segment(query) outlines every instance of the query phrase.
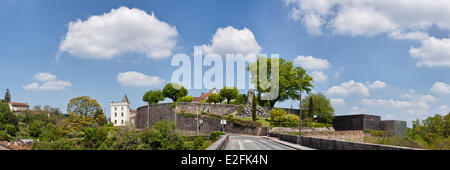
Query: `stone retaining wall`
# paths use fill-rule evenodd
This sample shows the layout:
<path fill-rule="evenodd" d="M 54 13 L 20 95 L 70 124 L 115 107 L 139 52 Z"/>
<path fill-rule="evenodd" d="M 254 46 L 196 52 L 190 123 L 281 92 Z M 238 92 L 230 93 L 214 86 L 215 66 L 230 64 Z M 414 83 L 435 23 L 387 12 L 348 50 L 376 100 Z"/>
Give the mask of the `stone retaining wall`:
<path fill-rule="evenodd" d="M 323 150 L 423 150 L 421 149 L 420 149 L 405 147 L 394 146 L 384 145 L 365 143 L 355 142 L 351 142 L 336 140 L 325 139 L 310 137 L 302 136 L 301 139 L 301 145 L 304 146 L 316 149 Z M 269 133 L 270 138 L 271 137 L 277 137 L 281 140 L 293 143 L 299 143 L 299 137 L 294 135 L 277 134 L 273 133 Z"/>

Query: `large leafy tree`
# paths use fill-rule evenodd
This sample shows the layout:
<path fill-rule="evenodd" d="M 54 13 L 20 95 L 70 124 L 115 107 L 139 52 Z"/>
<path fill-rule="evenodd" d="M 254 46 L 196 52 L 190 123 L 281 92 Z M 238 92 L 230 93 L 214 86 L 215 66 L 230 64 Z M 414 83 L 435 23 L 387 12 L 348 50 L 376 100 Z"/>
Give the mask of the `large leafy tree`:
<path fill-rule="evenodd" d="M 227 100 L 227 104 L 230 104 L 230 102 L 232 99 L 236 99 L 238 97 L 239 93 L 239 92 L 236 87 L 228 87 L 224 86 L 220 91 L 220 96 L 221 96 Z"/>
<path fill-rule="evenodd" d="M 277 58 L 278 62 L 279 78 L 279 83 L 274 85 L 275 86 L 270 87 L 271 82 L 273 78 L 271 73 L 273 66 L 276 70 L 274 63 L 275 59 L 263 57 L 259 57 L 255 62 L 251 62 L 247 68 L 247 69 L 251 74 L 251 83 L 255 84 L 257 92 L 258 98 L 262 100 L 261 95 L 263 93 L 270 92 L 274 88 L 278 88 L 278 95 L 276 98 L 269 100 L 270 107 L 274 107 L 275 103 L 284 101 L 288 99 L 299 100 L 300 98 L 300 91 L 310 93 L 313 86 L 312 84 L 313 78 L 307 74 L 305 70 L 300 67 L 294 66 L 292 61 L 287 61 L 282 58 Z M 267 77 L 260 77 L 260 68 L 267 71 Z M 260 79 L 264 81 L 264 78 L 268 81 L 265 83 L 260 83 Z M 267 61 L 267 64 L 263 64 L 263 61 Z"/>
<path fill-rule="evenodd" d="M 302 110 L 308 110 L 307 115 L 305 115 L 305 117 L 314 118 L 312 117 L 317 116 L 317 118 L 318 122 L 323 123 L 332 123 L 332 121 L 334 117 L 334 109 L 331 104 L 329 100 L 324 95 L 319 93 L 320 94 L 312 94 L 302 99 Z"/>
<path fill-rule="evenodd" d="M 87 96 L 83 96 L 75 98 L 74 98 L 70 100 L 69 104 L 67 106 L 67 112 L 70 113 L 74 113 L 77 115 L 85 116 L 89 116 L 94 117 L 98 111 L 102 109 L 100 104 L 94 99 L 91 98 Z"/>
<path fill-rule="evenodd" d="M 5 94 L 4 98 L 5 102 L 11 102 L 11 96 L 10 91 L 8 88 L 5 93 Z"/>
<path fill-rule="evenodd" d="M 164 100 L 163 92 L 161 90 L 157 89 L 153 90 L 151 90 L 145 93 L 145 95 L 143 97 L 143 101 L 147 102 L 149 104 L 157 104 L 161 101 L 165 101 Z"/>
<path fill-rule="evenodd" d="M 224 100 L 222 96 L 219 94 L 213 94 L 209 95 L 206 101 L 208 103 L 216 103 L 214 104 L 220 103 Z"/>
<path fill-rule="evenodd" d="M 69 117 L 66 120 L 66 124 L 65 129 L 68 133 L 79 132 L 80 129 L 84 127 L 93 125 L 95 122 L 98 125 L 102 125 L 106 123 L 106 117 L 104 114 L 100 104 L 96 100 L 91 98 L 87 96 L 83 96 L 71 99 L 67 107 L 67 112 L 69 113 Z"/>
<path fill-rule="evenodd" d="M 186 96 L 188 93 L 187 89 L 181 85 L 176 83 L 168 83 L 163 89 L 162 94 L 163 92 L 163 96 L 172 99 L 174 103 L 175 102 L 180 98 Z"/>

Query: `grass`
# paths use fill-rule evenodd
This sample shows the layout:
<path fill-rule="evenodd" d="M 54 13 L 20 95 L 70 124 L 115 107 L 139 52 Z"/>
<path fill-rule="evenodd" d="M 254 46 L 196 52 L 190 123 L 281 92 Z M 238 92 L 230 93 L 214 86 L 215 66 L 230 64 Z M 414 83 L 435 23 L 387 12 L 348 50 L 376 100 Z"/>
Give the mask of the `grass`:
<path fill-rule="evenodd" d="M 262 125 L 263 126 L 270 126 L 270 122 L 269 122 L 264 119 L 258 119 L 260 120 L 256 120 L 256 122 L 260 122 Z M 250 118 L 236 117 L 238 116 L 232 118 L 248 121 L 254 121 L 252 120 L 254 119 Z"/>

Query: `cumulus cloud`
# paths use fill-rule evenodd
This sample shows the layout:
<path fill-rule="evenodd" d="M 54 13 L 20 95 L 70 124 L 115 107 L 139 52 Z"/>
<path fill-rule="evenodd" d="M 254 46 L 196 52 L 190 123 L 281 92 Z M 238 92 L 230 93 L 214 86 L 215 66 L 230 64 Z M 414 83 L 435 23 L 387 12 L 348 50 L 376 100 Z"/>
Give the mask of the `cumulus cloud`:
<path fill-rule="evenodd" d="M 158 77 L 154 76 L 149 76 L 142 73 L 137 72 L 133 71 L 128 71 L 130 72 L 119 73 L 117 77 L 117 81 L 121 84 L 125 86 L 147 87 L 152 87 L 160 85 L 164 82 L 164 80 Z"/>
<path fill-rule="evenodd" d="M 295 65 L 301 66 L 302 67 L 306 69 L 315 70 L 325 70 L 329 68 L 330 66 L 330 62 L 329 64 L 328 60 L 319 58 L 315 58 L 312 56 L 297 56 L 293 61 Z"/>
<path fill-rule="evenodd" d="M 384 82 L 380 81 L 377 80 L 377 81 L 370 83 L 371 82 L 367 83 L 370 90 L 371 89 L 381 89 L 386 87 L 388 85 Z"/>
<path fill-rule="evenodd" d="M 399 40 L 417 40 L 421 41 L 430 38 L 430 36 L 426 33 L 421 31 L 405 32 L 404 32 L 398 30 L 391 32 L 389 35 L 391 38 Z"/>
<path fill-rule="evenodd" d="M 355 82 L 354 80 L 350 80 L 350 81 L 342 83 L 338 86 L 334 86 L 327 90 L 327 94 L 335 96 L 346 96 L 353 95 L 364 96 L 368 96 L 370 95 L 369 88 L 367 88 L 364 84 L 359 82 Z"/>
<path fill-rule="evenodd" d="M 340 98 L 332 98 L 331 100 L 330 98 L 330 103 L 334 106 L 344 106 L 346 104 L 344 99 Z"/>
<path fill-rule="evenodd" d="M 34 79 L 41 82 L 52 81 L 56 79 L 56 76 L 52 74 L 48 73 L 38 73 L 34 75 Z"/>
<path fill-rule="evenodd" d="M 312 76 L 314 81 L 320 83 L 326 82 L 328 80 L 328 76 L 326 75 L 321 71 L 313 71 L 311 75 Z"/>
<path fill-rule="evenodd" d="M 327 21 L 323 20 L 323 25 L 327 25 L 332 32 L 339 34 L 353 35 L 372 36 L 381 33 L 389 33 L 398 30 L 423 30 L 435 26 L 440 29 L 450 30 L 450 2 L 446 0 L 436 0 L 432 2 L 421 0 L 404 0 L 400 1 L 384 0 L 365 0 L 361 1 L 349 0 L 285 0 L 286 4 L 293 8 L 290 17 L 296 20 L 303 20 L 313 14 L 321 18 L 327 18 Z M 307 23 L 303 22 L 306 26 Z"/>
<path fill-rule="evenodd" d="M 430 67 L 439 67 L 441 66 L 446 67 L 450 67 L 450 39 L 445 38 L 443 39 L 439 39 L 432 37 L 421 42 L 421 46 L 417 48 L 413 47 L 410 48 L 409 52 L 412 57 L 418 59 L 419 61 L 416 66 L 423 67 L 421 66 Z"/>
<path fill-rule="evenodd" d="M 321 27 L 322 26 L 324 21 L 318 15 L 314 14 L 309 14 L 304 16 L 302 22 L 304 23 L 307 32 L 313 35 L 320 35 L 322 34 Z"/>
<path fill-rule="evenodd" d="M 382 99 L 363 99 L 361 102 L 361 104 L 367 106 L 382 107 L 401 108 L 409 108 L 415 106 L 413 102 L 407 101 L 396 100 L 390 99 L 386 100 Z M 428 108 L 428 105 L 421 103 L 420 107 L 426 109 Z"/>
<path fill-rule="evenodd" d="M 215 53 L 223 56 L 226 54 L 235 54 L 240 53 L 244 55 L 253 54 L 259 54 L 262 49 L 256 40 L 254 35 L 250 29 L 244 28 L 240 30 L 230 26 L 223 28 L 218 28 L 216 32 L 212 37 L 211 44 L 207 45 L 202 45 L 203 52 L 207 55 L 208 54 Z"/>
<path fill-rule="evenodd" d="M 176 45 L 176 40 L 178 33 L 175 27 L 170 25 L 165 22 L 159 20 L 153 13 L 150 15 L 146 12 L 136 8 L 130 9 L 126 7 L 120 7 L 102 15 L 91 16 L 86 20 L 81 20 L 73 21 L 68 24 L 68 31 L 59 46 L 59 53 L 66 52 L 74 56 L 85 58 L 104 59 L 108 59 L 128 53 L 136 53 L 143 54 L 150 58 L 164 58 L 170 56 Z"/>
<path fill-rule="evenodd" d="M 57 90 L 64 90 L 73 85 L 70 82 L 66 81 L 56 80 L 56 76 L 52 74 L 48 73 L 38 73 L 34 75 L 34 79 L 38 81 L 39 82 L 35 82 L 25 85 L 22 86 L 24 89 L 29 91 L 32 90 L 46 91 Z"/>
<path fill-rule="evenodd" d="M 438 94 L 450 94 L 450 84 L 449 84 L 442 82 L 436 82 L 432 87 L 430 90 L 430 91 L 435 93 Z"/>

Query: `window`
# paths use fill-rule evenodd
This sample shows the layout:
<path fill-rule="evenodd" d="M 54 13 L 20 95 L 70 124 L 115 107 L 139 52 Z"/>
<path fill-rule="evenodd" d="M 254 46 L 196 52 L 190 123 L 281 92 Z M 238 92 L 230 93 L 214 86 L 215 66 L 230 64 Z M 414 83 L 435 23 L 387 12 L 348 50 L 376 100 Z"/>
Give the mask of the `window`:
<path fill-rule="evenodd" d="M 115 111 L 117 111 L 117 107 L 113 107 L 115 108 Z"/>
<path fill-rule="evenodd" d="M 117 120 L 115 120 L 115 124 L 117 124 Z"/>
<path fill-rule="evenodd" d="M 117 117 L 117 113 L 115 113 L 115 117 Z"/>
<path fill-rule="evenodd" d="M 123 124 L 123 120 L 121 120 L 122 125 Z"/>
<path fill-rule="evenodd" d="M 124 115 L 122 111 L 122 113 L 122 118 Z"/>
<path fill-rule="evenodd" d="M 121 110 L 123 110 L 123 107 L 121 107 Z"/>

